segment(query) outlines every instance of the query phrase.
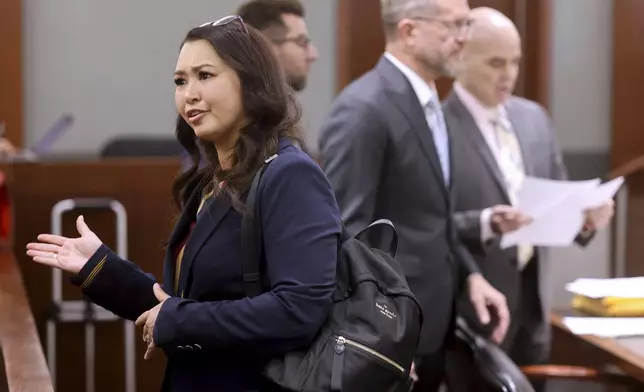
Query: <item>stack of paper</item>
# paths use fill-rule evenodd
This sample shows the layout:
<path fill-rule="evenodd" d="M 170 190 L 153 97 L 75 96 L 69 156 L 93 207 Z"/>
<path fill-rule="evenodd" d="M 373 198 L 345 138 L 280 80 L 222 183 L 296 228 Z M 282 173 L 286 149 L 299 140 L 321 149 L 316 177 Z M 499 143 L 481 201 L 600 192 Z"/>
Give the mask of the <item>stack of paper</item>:
<path fill-rule="evenodd" d="M 590 208 L 598 207 L 614 197 L 616 193 L 623 183 L 624 179 L 620 177 L 600 185 L 600 179 L 585 181 L 559 181 L 530 177 L 526 177 L 518 196 L 517 209 L 533 218 L 532 222 L 516 231 L 503 235 L 501 242 L 501 247 L 505 248 L 519 244 L 531 244 L 537 246 L 570 246 L 584 225 L 584 211 Z"/>
<path fill-rule="evenodd" d="M 614 318 L 592 317 L 565 317 L 563 320 L 564 325 L 571 330 L 574 334 L 581 335 L 592 335 L 611 338 L 639 336 L 644 335 L 644 318 Z"/>
<path fill-rule="evenodd" d="M 572 307 L 586 313 L 597 316 L 618 317 L 644 317 L 644 277 L 637 277 L 635 278 L 601 279 L 579 279 L 566 285 L 566 289 L 574 295 L 572 302 Z"/>
<path fill-rule="evenodd" d="M 574 334 L 590 334 L 605 337 L 633 336 L 644 335 L 644 317 L 639 317 L 644 315 L 644 277 L 634 277 L 632 278 L 598 279 L 580 278 L 566 285 L 566 290 L 574 294 L 572 304 L 573 308 L 592 315 L 605 317 L 567 317 L 562 321 Z"/>
<path fill-rule="evenodd" d="M 572 293 L 590 298 L 603 298 L 607 297 L 628 298 L 635 298 L 639 299 L 644 298 L 644 277 L 633 277 L 629 278 L 595 279 L 585 278 L 581 278 L 565 285 L 566 290 Z"/>

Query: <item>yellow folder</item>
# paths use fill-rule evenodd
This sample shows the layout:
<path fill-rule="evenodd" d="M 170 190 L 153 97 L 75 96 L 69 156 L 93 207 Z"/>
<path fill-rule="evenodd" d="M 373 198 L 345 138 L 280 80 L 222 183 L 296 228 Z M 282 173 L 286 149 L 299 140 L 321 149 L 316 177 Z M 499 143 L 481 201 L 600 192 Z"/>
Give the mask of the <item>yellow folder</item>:
<path fill-rule="evenodd" d="M 596 316 L 611 317 L 644 317 L 644 298 L 625 298 L 615 297 L 593 298 L 579 295 L 575 295 L 572 300 L 572 307 L 577 310 Z"/>

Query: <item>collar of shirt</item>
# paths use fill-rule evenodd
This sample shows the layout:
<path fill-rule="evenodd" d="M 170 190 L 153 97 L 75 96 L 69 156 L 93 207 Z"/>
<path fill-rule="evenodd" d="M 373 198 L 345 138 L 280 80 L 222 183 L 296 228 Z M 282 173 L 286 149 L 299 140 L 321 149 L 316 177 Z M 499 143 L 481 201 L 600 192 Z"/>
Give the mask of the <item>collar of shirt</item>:
<path fill-rule="evenodd" d="M 393 65 L 403 73 L 410 83 L 423 109 L 428 105 L 433 96 L 437 96 L 437 91 L 434 83 L 428 84 L 414 71 L 408 66 L 403 63 L 390 53 L 385 52 L 384 57 L 388 59 Z"/>
<path fill-rule="evenodd" d="M 499 105 L 496 107 L 491 108 L 484 105 L 472 94 L 463 87 L 459 82 L 454 82 L 453 88 L 458 97 L 468 110 L 477 124 L 481 124 L 488 123 L 499 116 L 501 121 L 507 121 L 507 113 L 503 105 Z"/>

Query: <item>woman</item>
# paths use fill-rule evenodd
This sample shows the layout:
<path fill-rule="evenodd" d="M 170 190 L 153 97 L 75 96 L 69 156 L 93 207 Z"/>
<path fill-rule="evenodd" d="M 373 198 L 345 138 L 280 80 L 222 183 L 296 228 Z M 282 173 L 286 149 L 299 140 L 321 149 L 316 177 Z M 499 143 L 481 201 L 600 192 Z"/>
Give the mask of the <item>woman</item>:
<path fill-rule="evenodd" d="M 178 141 L 190 152 L 195 166 L 175 181 L 173 192 L 182 213 L 170 239 L 165 259 L 163 289 L 133 263 L 121 259 L 103 244 L 79 216 L 77 223 L 79 239 L 40 234 L 38 243 L 29 244 L 27 253 L 34 261 L 74 273 L 73 281 L 94 302 L 143 326 L 143 338 L 149 345 L 146 358 L 157 348 L 163 349 L 168 359 L 163 391 L 273 391 L 260 374 L 268 358 L 308 345 L 324 322 L 331 306 L 339 237 L 341 230 L 339 214 L 332 189 L 322 172 L 310 157 L 292 143 L 297 140 L 297 110 L 270 48 L 259 33 L 244 24 L 239 17 L 228 17 L 190 30 L 181 48 L 175 73 Z M 241 265 L 242 253 L 240 230 L 245 195 L 254 174 L 267 158 L 278 154 L 265 171 L 257 197 L 263 228 L 262 271 L 268 282 L 268 291 L 251 299 L 244 296 Z M 199 170 L 200 150 L 205 152 L 207 165 Z"/>

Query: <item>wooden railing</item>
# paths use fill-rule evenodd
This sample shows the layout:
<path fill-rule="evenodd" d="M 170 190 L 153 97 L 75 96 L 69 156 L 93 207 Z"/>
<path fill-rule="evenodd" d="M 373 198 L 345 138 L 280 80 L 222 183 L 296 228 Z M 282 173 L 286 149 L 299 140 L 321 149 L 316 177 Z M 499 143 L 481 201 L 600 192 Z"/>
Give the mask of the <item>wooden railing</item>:
<path fill-rule="evenodd" d="M 640 171 L 644 168 L 644 154 L 627 162 L 610 171 L 607 179 L 611 179 L 622 176 L 626 177 Z"/>
<path fill-rule="evenodd" d="M 26 293 L 19 267 L 15 258 L 9 247 L 0 247 L 0 346 L 5 365 L 5 372 L 10 392 L 53 392 L 53 385 L 34 319 Z"/>
<path fill-rule="evenodd" d="M 642 248 L 639 244 L 639 239 L 643 232 L 642 222 L 640 220 L 642 205 L 641 200 L 643 188 L 641 173 L 644 169 L 644 154 L 628 161 L 610 171 L 606 179 L 610 180 L 619 177 L 625 177 L 625 183 L 617 195 L 616 200 L 615 216 L 612 225 L 610 272 L 610 277 L 621 277 L 631 275 L 641 276 L 644 271 L 639 265 L 639 260 L 644 253 Z"/>

